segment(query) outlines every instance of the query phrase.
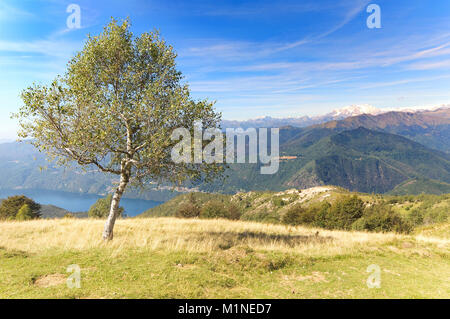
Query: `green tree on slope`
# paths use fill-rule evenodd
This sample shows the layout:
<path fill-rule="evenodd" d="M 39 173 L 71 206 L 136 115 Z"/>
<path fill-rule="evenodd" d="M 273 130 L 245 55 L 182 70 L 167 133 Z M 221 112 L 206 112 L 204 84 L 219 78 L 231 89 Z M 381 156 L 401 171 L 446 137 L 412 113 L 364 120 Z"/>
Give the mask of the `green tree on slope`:
<path fill-rule="evenodd" d="M 30 220 L 33 219 L 33 213 L 31 209 L 28 204 L 24 204 L 19 210 L 16 216 L 16 220 L 22 221 L 26 220 Z"/>
<path fill-rule="evenodd" d="M 11 196 L 1 202 L 0 207 L 0 219 L 15 219 L 20 209 L 26 204 L 30 210 L 30 214 L 31 218 L 35 219 L 40 217 L 40 213 L 41 205 L 35 202 L 31 199 L 23 195 L 18 195 L 14 196 Z"/>

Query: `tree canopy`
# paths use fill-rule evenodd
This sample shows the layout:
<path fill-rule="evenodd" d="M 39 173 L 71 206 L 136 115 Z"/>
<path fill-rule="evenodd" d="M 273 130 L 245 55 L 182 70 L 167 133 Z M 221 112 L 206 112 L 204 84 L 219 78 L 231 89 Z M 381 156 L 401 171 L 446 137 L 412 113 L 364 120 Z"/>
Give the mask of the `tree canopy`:
<path fill-rule="evenodd" d="M 30 220 L 34 218 L 33 213 L 29 205 L 25 204 L 19 209 L 19 210 L 16 216 L 16 220 L 24 221 L 25 220 Z"/>

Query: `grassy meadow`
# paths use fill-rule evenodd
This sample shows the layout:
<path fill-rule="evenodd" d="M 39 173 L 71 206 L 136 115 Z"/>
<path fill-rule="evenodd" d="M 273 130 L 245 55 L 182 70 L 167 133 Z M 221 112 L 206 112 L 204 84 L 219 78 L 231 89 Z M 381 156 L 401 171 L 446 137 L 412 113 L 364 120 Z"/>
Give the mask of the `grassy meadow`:
<path fill-rule="evenodd" d="M 328 230 L 253 222 L 216 219 L 179 219 L 171 217 L 147 218 L 117 220 L 114 241 L 104 243 L 100 237 L 104 221 L 100 220 L 59 219 L 0 222 L 0 298 L 450 298 L 450 243 L 448 223 L 421 227 L 409 235 Z M 68 288 L 66 281 L 71 274 L 66 268 L 74 263 L 81 268 L 81 288 Z M 380 267 L 380 288 L 368 288 L 366 281 L 371 274 L 367 269 L 372 263 Z"/>

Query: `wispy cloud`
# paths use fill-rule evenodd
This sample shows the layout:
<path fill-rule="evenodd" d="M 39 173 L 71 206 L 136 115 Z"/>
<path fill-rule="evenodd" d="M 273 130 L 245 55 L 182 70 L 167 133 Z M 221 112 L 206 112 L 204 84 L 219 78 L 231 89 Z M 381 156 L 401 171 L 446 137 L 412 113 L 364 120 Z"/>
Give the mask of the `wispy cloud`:
<path fill-rule="evenodd" d="M 0 41 L 0 52 L 7 52 L 26 53 L 39 54 L 52 57 L 62 57 L 66 58 L 72 54 L 78 49 L 80 48 L 80 43 L 62 40 L 55 41 L 49 40 L 38 40 L 26 42 L 26 41 Z"/>
<path fill-rule="evenodd" d="M 406 84 L 412 83 L 423 82 L 428 82 L 445 79 L 449 79 L 450 75 L 440 75 L 442 76 L 428 77 L 418 77 L 405 79 L 394 81 L 385 81 L 363 85 L 360 86 L 360 88 L 365 89 L 370 89 L 384 87 L 388 87 Z"/>
<path fill-rule="evenodd" d="M 251 58 L 268 56 L 299 47 L 317 41 L 330 35 L 342 28 L 358 15 L 366 6 L 371 1 L 365 0 L 359 0 L 346 3 L 344 13 L 344 17 L 337 24 L 332 26 L 327 30 L 316 35 L 312 34 L 303 38 L 294 40 L 289 42 L 278 42 L 272 41 L 254 42 L 236 41 L 216 40 L 212 39 L 204 40 L 208 44 L 204 45 L 187 48 L 184 53 L 189 56 L 211 56 L 225 58 Z M 313 7 L 318 10 L 320 7 Z M 309 10 L 314 10 L 312 6 Z M 325 9 L 322 5 L 321 10 Z"/>
<path fill-rule="evenodd" d="M 386 56 L 379 59 L 380 65 L 384 66 L 388 66 L 399 63 L 404 62 L 433 57 L 445 55 L 450 55 L 450 42 L 447 42 L 440 45 L 429 48 L 423 49 L 419 49 L 418 51 L 403 55 L 391 56 Z"/>
<path fill-rule="evenodd" d="M 407 68 L 410 70 L 425 70 L 444 69 L 449 69 L 450 67 L 450 59 L 448 60 L 439 61 L 431 62 L 426 62 L 416 63 L 410 64 Z"/>
<path fill-rule="evenodd" d="M 364 10 L 371 1 L 369 0 L 357 0 L 355 1 L 350 2 L 351 7 L 347 8 L 346 7 L 345 13 L 346 12 L 344 17 L 341 22 L 334 26 L 332 28 L 321 34 L 316 38 L 320 39 L 332 34 L 342 28 L 355 18 L 360 12 Z"/>
<path fill-rule="evenodd" d="M 3 21 L 8 21 L 26 18 L 30 18 L 34 17 L 34 14 L 28 11 L 23 10 L 8 4 L 6 1 L 2 1 L 1 3 L 0 1 L 0 20 Z"/>

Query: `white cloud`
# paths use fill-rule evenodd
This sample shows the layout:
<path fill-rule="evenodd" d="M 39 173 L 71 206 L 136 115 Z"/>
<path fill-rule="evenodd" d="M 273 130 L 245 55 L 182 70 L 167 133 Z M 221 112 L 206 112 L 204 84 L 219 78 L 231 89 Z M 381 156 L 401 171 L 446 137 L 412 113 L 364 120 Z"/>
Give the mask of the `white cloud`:
<path fill-rule="evenodd" d="M 440 75 L 442 76 L 428 77 L 423 77 L 409 78 L 401 80 L 391 81 L 384 81 L 375 83 L 371 83 L 364 85 L 360 86 L 360 88 L 365 89 L 369 89 L 383 87 L 395 86 L 404 84 L 420 82 L 428 82 L 446 79 L 450 78 L 450 75 Z"/>
<path fill-rule="evenodd" d="M 26 18 L 31 18 L 35 16 L 31 13 L 12 6 L 6 3 L 6 1 L 2 0 L 2 2 L 0 2 L 0 20 L 3 21 L 8 21 Z"/>
<path fill-rule="evenodd" d="M 30 53 L 35 54 L 40 54 L 53 57 L 68 57 L 72 55 L 75 51 L 80 49 L 80 43 L 78 42 L 63 41 L 59 40 L 58 41 L 44 40 L 37 40 L 28 42 L 0 41 L 0 52 Z"/>
<path fill-rule="evenodd" d="M 450 60 L 442 60 L 444 61 L 426 62 L 410 64 L 407 68 L 411 70 L 424 70 L 441 69 L 450 68 Z"/>

